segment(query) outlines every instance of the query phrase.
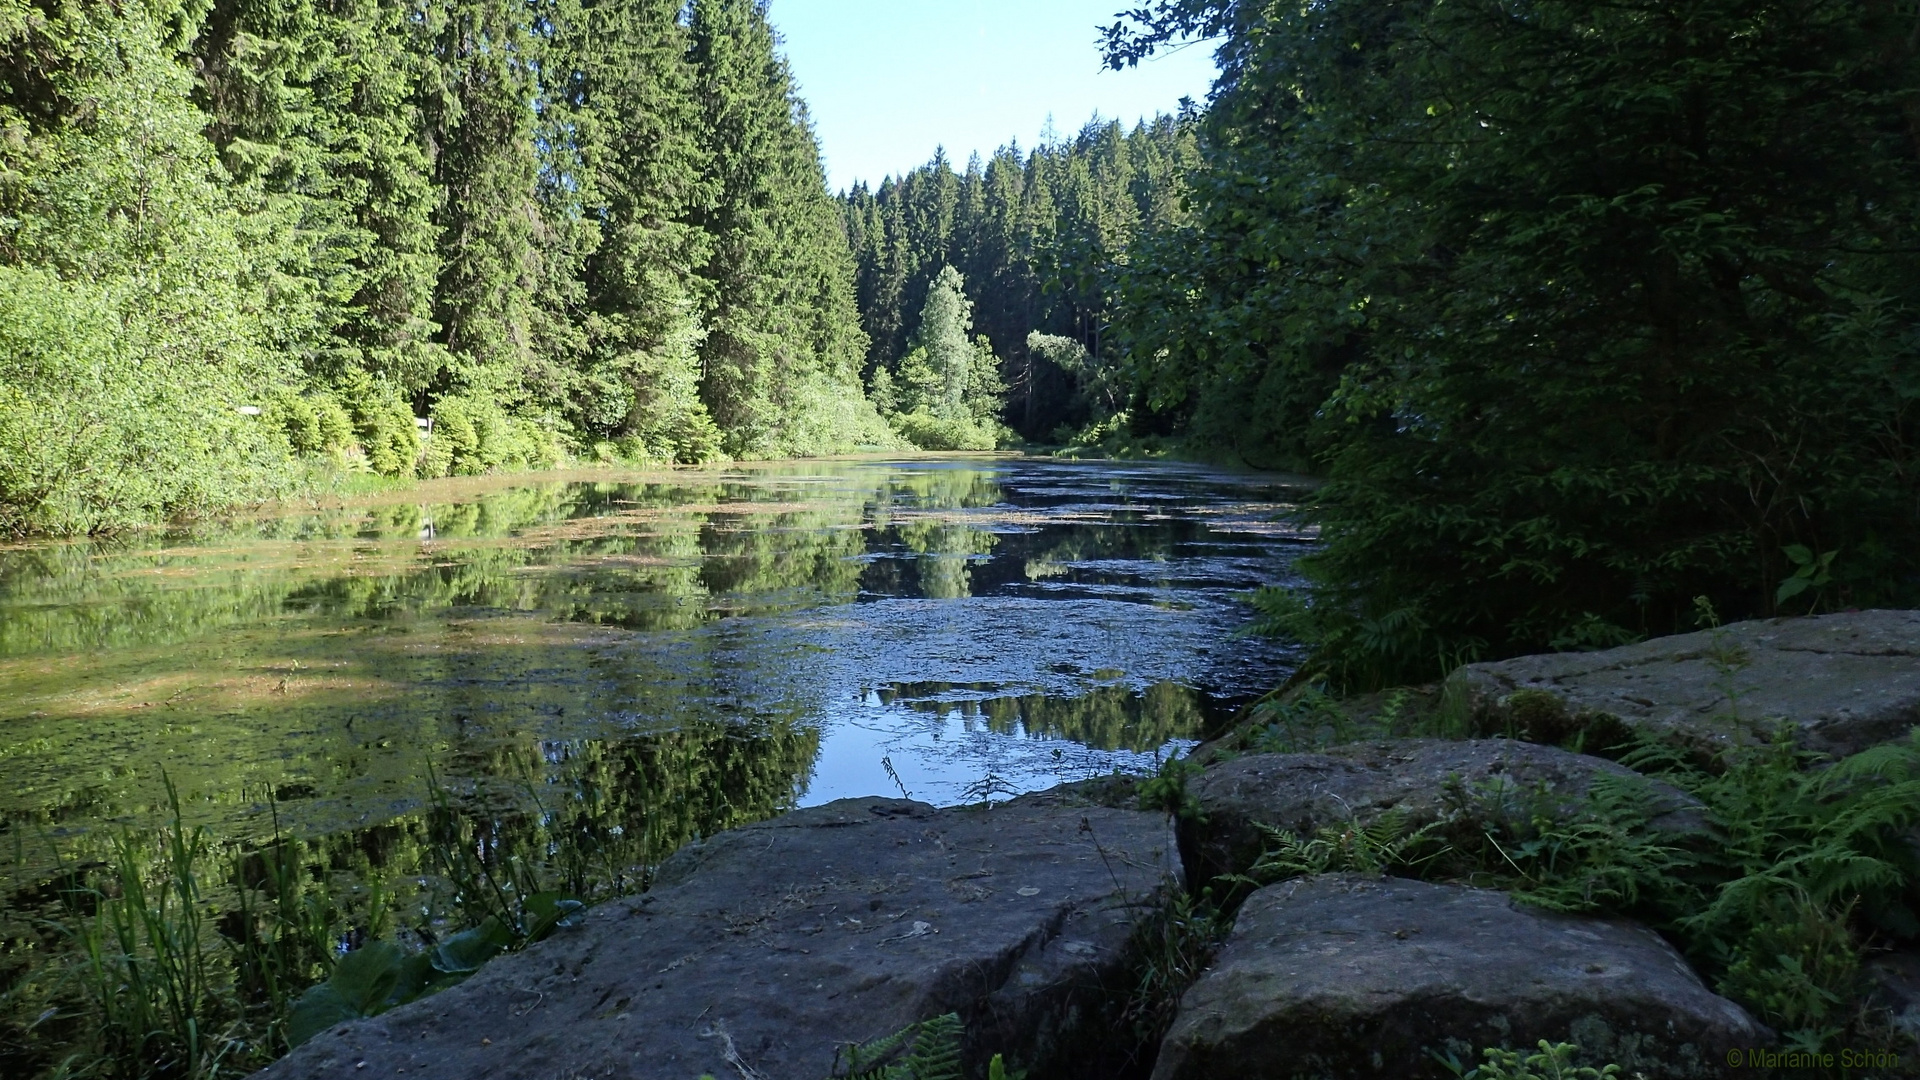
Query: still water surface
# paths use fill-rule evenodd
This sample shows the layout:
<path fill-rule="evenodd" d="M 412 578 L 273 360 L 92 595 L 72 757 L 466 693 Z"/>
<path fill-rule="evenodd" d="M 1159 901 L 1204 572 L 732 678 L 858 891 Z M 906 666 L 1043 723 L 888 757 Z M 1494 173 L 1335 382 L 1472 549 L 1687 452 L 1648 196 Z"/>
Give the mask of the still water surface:
<path fill-rule="evenodd" d="M 691 836 L 792 808 L 855 795 L 903 793 L 941 805 L 999 797 L 1117 769 L 1144 770 L 1286 675 L 1286 649 L 1244 636 L 1246 589 L 1286 579 L 1304 539 L 1281 519 L 1295 493 L 1283 481 L 1176 466 L 964 458 L 505 478 L 430 485 L 391 497 L 123 541 L 0 548 L 0 839 L 9 855 L 0 906 L 22 916 L 59 855 L 108 822 L 150 824 L 163 816 L 163 774 L 177 785 L 187 818 L 230 847 L 284 835 L 338 839 L 337 870 L 394 863 L 426 800 L 428 770 L 466 799 L 569 809 L 601 836 L 647 837 L 641 857 L 655 858 Z"/>

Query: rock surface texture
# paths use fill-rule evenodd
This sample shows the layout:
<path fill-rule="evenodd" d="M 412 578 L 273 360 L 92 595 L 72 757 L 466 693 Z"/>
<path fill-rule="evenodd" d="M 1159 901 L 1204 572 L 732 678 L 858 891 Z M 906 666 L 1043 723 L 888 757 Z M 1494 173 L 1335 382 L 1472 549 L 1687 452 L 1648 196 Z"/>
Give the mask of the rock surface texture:
<path fill-rule="evenodd" d="M 986 810 L 938 810 L 916 802 L 876 798 L 845 800 L 715 836 L 670 858 L 651 893 L 595 908 L 582 926 L 488 965 L 459 987 L 381 1016 L 329 1030 L 257 1076 L 274 1080 L 383 1077 L 510 1080 L 732 1077 L 817 1080 L 830 1074 L 838 1047 L 883 1037 L 915 1021 L 957 1010 L 967 1023 L 967 1056 L 978 1065 L 996 1051 L 1046 1077 L 1114 1076 L 1131 1048 L 1115 1037 L 1109 1007 L 1129 988 L 1127 947 L 1134 927 L 1179 869 L 1164 817 L 1033 796 Z"/>
<path fill-rule="evenodd" d="M 1866 975 L 1871 989 L 1868 1000 L 1871 1007 L 1881 1010 L 1887 1024 L 1902 1043 L 1895 1048 L 1904 1053 L 1920 1055 L 1920 951 L 1909 950 L 1878 958 L 1867 965 Z"/>
<path fill-rule="evenodd" d="M 1725 1075 L 1726 1052 L 1770 1043 L 1771 1035 L 1736 1005 L 1709 992 L 1673 949 L 1649 930 L 1627 923 L 1560 916 L 1513 906 L 1503 893 L 1400 879 L 1330 875 L 1275 884 L 1253 894 L 1242 909 L 1230 939 L 1210 970 L 1187 992 L 1152 1073 L 1154 1080 L 1288 1080 L 1295 1077 L 1447 1076 L 1429 1050 L 1473 1063 L 1484 1045 L 1528 1046 L 1543 1038 L 1577 1043 L 1597 1058 L 1621 1064 L 1627 1076 L 1641 1070 L 1650 1079 Z"/>
<path fill-rule="evenodd" d="M 1205 821 L 1182 825 L 1182 848 L 1193 881 L 1204 882 L 1219 874 L 1245 872 L 1261 853 L 1264 837 L 1255 824 L 1266 824 L 1310 837 L 1316 829 L 1352 821 L 1364 825 L 1395 809 L 1404 813 L 1410 828 L 1433 822 L 1474 800 L 1549 800 L 1555 809 L 1571 812 L 1587 794 L 1597 774 L 1646 784 L 1658 814 L 1652 825 L 1670 832 L 1692 832 L 1707 828 L 1697 800 L 1671 786 L 1650 781 L 1613 762 L 1516 740 L 1494 739 L 1458 742 L 1432 739 L 1403 739 L 1358 743 L 1317 753 L 1247 755 L 1217 764 L 1190 782 L 1189 790 L 1199 802 Z"/>
<path fill-rule="evenodd" d="M 1594 725 L 1619 724 L 1710 753 L 1730 745 L 1766 740 L 1781 720 L 1791 724 L 1802 747 L 1840 757 L 1900 736 L 1920 722 L 1920 611 L 1869 611 L 1804 618 L 1743 622 L 1717 630 L 1662 638 L 1602 652 L 1541 655 L 1463 667 L 1450 678 L 1450 691 L 1463 696 L 1480 732 L 1511 733 L 1549 743 Z"/>

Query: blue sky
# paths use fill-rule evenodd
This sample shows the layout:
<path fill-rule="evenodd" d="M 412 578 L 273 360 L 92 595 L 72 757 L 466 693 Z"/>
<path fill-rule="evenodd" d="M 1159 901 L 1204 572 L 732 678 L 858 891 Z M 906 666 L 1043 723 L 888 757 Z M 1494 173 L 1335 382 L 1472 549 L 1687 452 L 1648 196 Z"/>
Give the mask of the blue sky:
<path fill-rule="evenodd" d="M 1072 135 L 1094 113 L 1128 122 L 1175 108 L 1183 94 L 1202 102 L 1215 71 L 1209 46 L 1189 47 L 1123 72 L 1101 70 L 1096 28 L 1113 23 L 1113 13 L 1137 0 L 771 0 L 769 14 L 814 119 L 823 148 L 831 186 L 838 191 L 861 179 L 873 184 L 925 162 L 942 145 L 959 168 L 973 151 L 985 156 L 1004 143 L 1036 144 L 1050 115 L 1059 134 Z"/>

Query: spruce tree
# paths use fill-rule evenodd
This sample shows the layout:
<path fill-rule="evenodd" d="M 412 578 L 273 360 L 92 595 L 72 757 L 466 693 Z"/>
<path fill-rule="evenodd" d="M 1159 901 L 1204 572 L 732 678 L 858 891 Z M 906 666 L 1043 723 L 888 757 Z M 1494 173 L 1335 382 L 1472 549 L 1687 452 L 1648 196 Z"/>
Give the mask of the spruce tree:
<path fill-rule="evenodd" d="M 534 361 L 535 301 L 543 282 L 542 254 L 536 238 L 543 222 L 535 188 L 540 164 L 535 142 L 534 98 L 545 43 L 526 22 L 524 9 L 505 0 L 429 0 L 420 25 L 427 47 L 420 96 L 434 182 L 442 191 L 437 213 L 439 268 L 435 296 L 435 320 L 450 361 L 430 384 L 435 394 L 467 389 L 508 402 L 527 395 L 525 380 Z"/>
<path fill-rule="evenodd" d="M 699 0 L 692 7 L 691 30 L 709 198 L 690 218 L 710 236 L 710 255 L 701 272 L 711 290 L 701 392 L 731 454 L 739 457 L 813 453 L 845 448 L 881 436 L 877 418 L 858 391 L 858 371 L 865 346 L 853 300 L 853 267 L 837 205 L 827 193 L 817 143 L 758 0 Z"/>
<path fill-rule="evenodd" d="M 1222 0 L 1167 0 L 1116 31 L 1116 62 L 1184 32 L 1220 35 L 1223 77 L 1207 121 L 1208 160 L 1193 181 L 1198 220 L 1135 262 L 1122 298 L 1143 392 L 1259 449 L 1305 453 L 1330 480 L 1314 500 L 1323 545 L 1303 566 L 1317 586 L 1309 607 L 1275 609 L 1316 644 L 1322 671 L 1353 684 L 1428 678 L 1449 661 L 1593 645 L 1691 628 L 1702 595 L 1725 617 L 1807 613 L 1821 598 L 1780 591 L 1799 563 L 1835 553 L 1825 605 L 1906 606 L 1920 600 L 1920 547 L 1890 540 L 1920 530 L 1920 379 L 1920 236 L 1920 160 L 1911 119 L 1919 59 L 1911 7 L 1886 0 L 1722 0 L 1326 2 L 1292 7 Z"/>
<path fill-rule="evenodd" d="M 213 5 L 193 45 L 201 77 L 194 93 L 213 117 L 207 130 L 237 186 L 254 186 L 265 210 L 283 227 L 273 310 L 281 313 L 278 345 L 296 351 L 311 380 L 338 386 L 350 370 L 365 370 L 411 395 L 423 389 L 442 365 L 431 320 L 437 261 L 433 213 L 440 196 L 430 180 L 416 99 L 422 59 L 407 5 L 391 0 L 288 0 L 266 5 L 224 0 Z"/>
<path fill-rule="evenodd" d="M 970 284 L 975 322 L 997 356 L 1007 358 L 995 378 L 1012 380 L 1009 418 L 1029 437 L 1044 437 L 1059 426 L 1109 420 L 1128 396 L 1112 376 L 1122 356 L 1108 339 L 1109 297 L 1116 269 L 1126 263 L 1137 241 L 1184 221 L 1183 174 L 1199 152 L 1191 120 L 1163 117 L 1130 131 L 1095 118 L 1073 140 L 1049 142 L 1029 154 L 1005 146 L 984 163 L 971 159 L 964 174 L 955 174 L 944 154 L 871 192 L 862 186 L 844 196 L 843 211 L 858 266 L 860 312 L 871 341 L 867 364 L 869 382 L 902 395 L 921 373 L 906 371 L 916 320 L 943 268 L 951 266 Z M 1098 357 L 1092 366 L 1070 370 L 1053 361 L 1057 352 L 1034 352 L 1027 345 L 1033 333 L 1069 336 Z"/>
<path fill-rule="evenodd" d="M 960 419 L 966 412 L 964 399 L 969 385 L 973 363 L 973 350 L 968 334 L 972 327 L 972 305 L 965 295 L 963 278 L 952 266 L 945 266 L 934 279 L 921 312 L 914 348 L 922 354 L 935 379 L 932 398 L 927 404 L 928 411 L 943 419 Z"/>
<path fill-rule="evenodd" d="M 548 92 L 570 105 L 582 178 L 575 185 L 586 216 L 598 224 L 597 246 L 581 264 L 586 349 L 569 403 L 569 414 L 586 438 L 634 439 L 650 458 L 702 461 L 716 450 L 717 436 L 698 391 L 704 284 L 695 274 L 709 256 L 710 237 L 686 220 L 707 199 L 690 44 L 678 0 L 609 0 L 572 6 L 559 31 L 553 70 L 566 72 Z"/>

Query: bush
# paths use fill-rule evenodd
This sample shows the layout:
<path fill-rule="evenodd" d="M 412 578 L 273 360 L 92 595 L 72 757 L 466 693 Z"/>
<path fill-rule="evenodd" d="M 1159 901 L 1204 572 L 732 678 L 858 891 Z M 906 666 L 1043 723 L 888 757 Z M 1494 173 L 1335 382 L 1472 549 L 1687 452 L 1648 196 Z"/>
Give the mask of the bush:
<path fill-rule="evenodd" d="M 0 533 L 85 533 L 129 527 L 272 495 L 291 483 L 286 441 L 278 428 L 238 412 L 260 370 L 247 364 L 247 353 L 203 355 L 142 315 L 133 314 L 134 302 L 118 289 L 62 280 L 46 271 L 0 266 Z"/>
<path fill-rule="evenodd" d="M 914 412 L 895 415 L 889 419 L 895 431 L 913 445 L 924 450 L 949 451 L 979 451 L 996 449 L 1007 437 L 1002 430 L 967 419 L 943 419 L 924 412 Z"/>
<path fill-rule="evenodd" d="M 190 102 L 191 75 L 175 58 L 176 25 L 148 5 L 21 7 L 22 20 L 6 22 L 10 66 L 0 107 L 0 393 L 0 531 L 79 533 L 121 528 L 271 495 L 291 482 L 288 444 L 276 429 L 239 412 L 289 380 L 283 354 L 266 348 L 260 268 L 274 261 L 224 184 L 227 179 L 202 133 L 208 119 Z"/>
<path fill-rule="evenodd" d="M 290 446 L 297 454 L 310 455 L 326 453 L 345 454 L 354 444 L 353 423 L 344 409 L 332 395 L 321 392 L 302 394 L 286 389 L 272 395 L 263 409 L 263 420 L 269 427 L 283 432 Z"/>
<path fill-rule="evenodd" d="M 432 427 L 420 465 L 421 476 L 476 475 L 502 470 L 556 467 L 565 457 L 555 436 L 532 420 L 509 416 L 492 399 L 476 395 L 449 395 L 438 400 L 431 410 Z"/>

